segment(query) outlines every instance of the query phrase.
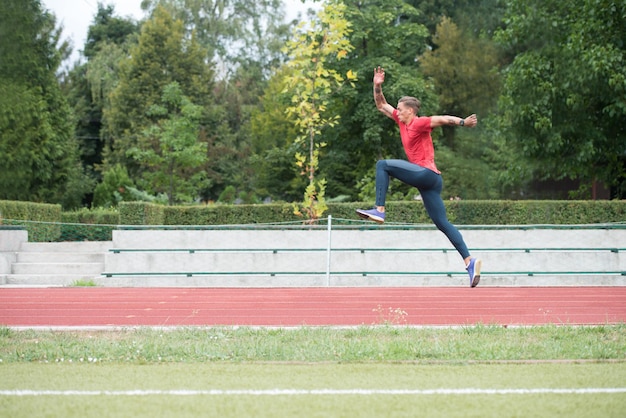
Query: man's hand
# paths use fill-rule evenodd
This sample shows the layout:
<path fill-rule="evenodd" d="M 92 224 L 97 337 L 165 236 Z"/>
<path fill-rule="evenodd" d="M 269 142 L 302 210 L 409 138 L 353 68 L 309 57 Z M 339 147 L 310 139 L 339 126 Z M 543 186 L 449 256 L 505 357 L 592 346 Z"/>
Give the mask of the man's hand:
<path fill-rule="evenodd" d="M 467 127 L 475 127 L 477 124 L 477 118 L 476 114 L 473 114 L 464 119 L 464 126 Z"/>
<path fill-rule="evenodd" d="M 374 85 L 380 85 L 384 82 L 385 76 L 385 72 L 380 66 L 374 69 L 374 76 L 373 81 Z"/>

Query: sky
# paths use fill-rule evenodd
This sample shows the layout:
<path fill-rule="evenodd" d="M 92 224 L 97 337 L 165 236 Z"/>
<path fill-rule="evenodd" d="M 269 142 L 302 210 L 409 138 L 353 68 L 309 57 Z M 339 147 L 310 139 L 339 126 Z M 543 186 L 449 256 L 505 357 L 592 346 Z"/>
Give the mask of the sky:
<path fill-rule="evenodd" d="M 57 24 L 62 24 L 63 28 L 62 39 L 69 39 L 73 46 L 73 53 L 69 60 L 72 64 L 80 58 L 80 51 L 84 46 L 86 39 L 88 28 L 92 21 L 97 11 L 97 3 L 99 1 L 105 5 L 113 4 L 116 15 L 124 17 L 131 17 L 138 20 L 144 17 L 140 5 L 142 0 L 46 0 L 42 0 L 42 6 L 55 14 L 57 18 Z M 299 12 L 303 12 L 313 5 L 313 0 L 308 0 L 303 4 L 301 0 L 283 0 L 286 5 L 286 12 L 288 20 L 296 17 Z"/>

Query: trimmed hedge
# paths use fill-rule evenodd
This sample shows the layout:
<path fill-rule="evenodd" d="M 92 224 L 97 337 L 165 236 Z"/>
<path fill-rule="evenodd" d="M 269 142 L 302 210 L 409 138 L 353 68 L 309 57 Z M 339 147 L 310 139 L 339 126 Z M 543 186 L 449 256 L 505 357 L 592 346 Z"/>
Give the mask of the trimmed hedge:
<path fill-rule="evenodd" d="M 451 222 L 461 225 L 514 225 L 537 224 L 589 224 L 626 222 L 626 201 L 613 200 L 581 201 L 549 201 L 539 200 L 537 201 L 459 201 L 447 202 Z"/>
<path fill-rule="evenodd" d="M 570 201 L 462 201 L 445 201 L 448 217 L 451 222 L 458 225 L 515 225 L 538 224 L 588 224 L 626 222 L 626 200 Z M 141 202 L 120 203 L 120 225 L 222 225 L 280 223 L 306 220 L 293 214 L 293 206 L 289 204 L 186 206 L 162 206 Z M 386 205 L 388 222 L 422 224 L 431 222 L 421 201 L 390 202 Z M 355 213 L 355 209 L 371 207 L 371 204 L 352 202 L 350 203 L 328 203 L 329 209 L 324 216 L 331 215 L 335 219 L 359 220 Z"/>
<path fill-rule="evenodd" d="M 304 219 L 293 214 L 293 204 L 227 205 L 165 206 L 144 202 L 121 202 L 117 210 L 85 209 L 73 212 L 62 212 L 60 205 L 0 200 L 0 224 L 24 226 L 28 232 L 30 242 L 65 241 L 90 241 L 111 240 L 113 230 L 118 225 L 244 225 L 255 224 L 306 223 Z M 572 225 L 626 222 L 626 200 L 570 201 L 468 201 L 444 201 L 449 220 L 456 225 L 518 225 L 539 224 Z M 387 207 L 387 219 L 389 223 L 431 224 L 421 201 L 404 202 L 388 202 Z M 372 207 L 370 203 L 352 202 L 348 203 L 328 203 L 329 209 L 324 216 L 332 215 L 335 224 L 360 220 L 355 214 L 355 209 Z"/>
<path fill-rule="evenodd" d="M 119 215 L 119 223 L 125 225 L 160 225 L 164 224 L 164 216 L 165 206 L 142 202 L 122 202 L 118 205 Z"/>
<path fill-rule="evenodd" d="M 100 209 L 90 210 L 85 208 L 80 210 L 71 212 L 63 212 L 61 216 L 61 230 L 60 241 L 108 241 L 112 240 L 112 231 L 119 223 L 119 213 L 114 210 L 108 210 Z"/>
<path fill-rule="evenodd" d="M 23 225 L 27 229 L 30 241 L 46 242 L 57 240 L 61 234 L 61 229 L 58 223 L 61 218 L 61 205 L 29 202 L 0 200 L 0 223 L 7 225 Z M 28 222 L 19 222 L 21 221 L 30 221 Z"/>

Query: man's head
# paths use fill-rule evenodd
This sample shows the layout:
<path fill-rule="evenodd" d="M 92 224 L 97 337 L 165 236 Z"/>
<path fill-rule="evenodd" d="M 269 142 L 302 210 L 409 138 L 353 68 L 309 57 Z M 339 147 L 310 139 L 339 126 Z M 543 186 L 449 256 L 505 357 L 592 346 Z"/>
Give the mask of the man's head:
<path fill-rule="evenodd" d="M 421 103 L 417 98 L 409 96 L 403 96 L 398 102 L 399 104 L 402 103 L 406 106 L 414 110 L 415 115 L 418 115 L 419 110 L 421 106 Z"/>
<path fill-rule="evenodd" d="M 421 105 L 421 103 L 417 98 L 408 96 L 403 96 L 398 102 L 398 110 L 400 122 L 409 123 L 413 118 L 417 116 Z"/>

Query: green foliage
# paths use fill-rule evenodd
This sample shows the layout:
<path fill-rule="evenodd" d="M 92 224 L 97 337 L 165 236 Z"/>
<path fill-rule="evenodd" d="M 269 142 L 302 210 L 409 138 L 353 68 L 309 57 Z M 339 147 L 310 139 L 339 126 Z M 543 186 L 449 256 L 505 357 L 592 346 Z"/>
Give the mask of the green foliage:
<path fill-rule="evenodd" d="M 307 187 L 304 194 L 304 200 L 299 204 L 294 204 L 294 214 L 298 216 L 304 216 L 308 223 L 313 224 L 319 220 L 328 208 L 325 198 L 325 193 L 326 181 L 323 179 L 317 179 L 310 183 Z"/>
<path fill-rule="evenodd" d="M 471 114 L 486 115 L 494 107 L 499 89 L 498 60 L 498 54 L 492 42 L 486 39 L 480 39 L 471 34 L 465 33 L 449 18 L 443 18 L 436 31 L 433 41 L 437 48 L 426 52 L 419 59 L 420 66 L 425 75 L 433 79 L 439 96 L 440 113 L 460 116 L 464 117 Z M 454 135 L 447 135 L 448 139 Z"/>
<path fill-rule="evenodd" d="M 273 162 L 266 162 L 263 155 L 253 155 L 259 142 L 267 139 L 260 134 L 258 126 L 252 126 L 249 122 L 254 115 L 268 77 L 285 60 L 281 50 L 290 32 L 290 26 L 284 23 L 284 6 L 281 0 L 152 0 L 144 2 L 144 9 L 153 13 L 157 6 L 165 7 L 174 18 L 182 20 L 188 37 L 194 36 L 207 55 L 207 62 L 220 62 L 219 76 L 207 94 L 212 103 L 205 105 L 204 134 L 208 147 L 208 162 L 203 168 L 206 173 L 206 179 L 200 198 L 206 202 L 216 201 L 226 187 L 231 186 L 244 196 L 260 195 L 267 197 L 266 187 L 269 182 L 273 190 L 280 191 L 280 179 L 267 171 L 274 167 Z M 264 130 L 276 140 L 283 141 L 280 121 L 274 115 L 268 115 L 269 129 Z M 270 145 L 261 151 L 272 150 Z M 247 201 L 255 199 L 245 197 Z M 283 182 L 282 191 L 286 190 Z M 201 104 L 194 99 L 194 103 Z M 286 128 L 293 130 L 293 126 Z"/>
<path fill-rule="evenodd" d="M 120 225 L 164 225 L 164 206 L 151 203 L 141 202 L 121 202 L 118 207 L 119 215 L 119 221 Z"/>
<path fill-rule="evenodd" d="M 84 174 L 79 162 L 78 145 L 74 137 L 71 112 L 66 100 L 62 95 L 56 75 L 62 59 L 68 51 L 68 44 L 59 44 L 60 32 L 57 28 L 54 16 L 42 10 L 40 3 L 34 0 L 22 1 L 7 0 L 0 14 L 0 54 L 3 58 L 0 62 L 0 130 L 2 137 L 0 144 L 0 198 L 61 203 L 66 209 L 79 206 L 83 196 L 92 185 Z"/>
<path fill-rule="evenodd" d="M 140 177 L 146 170 L 126 152 L 134 148 L 142 148 L 139 143 L 145 131 L 159 121 L 159 114 L 150 111 L 161 104 L 166 86 L 176 82 L 180 88 L 181 93 L 197 106 L 206 106 L 210 101 L 210 90 L 212 86 L 212 70 L 204 61 L 205 53 L 194 37 L 187 38 L 182 21 L 173 19 L 165 9 L 158 7 L 150 20 L 144 23 L 137 44 L 131 47 L 130 57 L 120 62 L 120 77 L 117 85 L 110 95 L 111 101 L 104 111 L 106 129 L 105 133 L 110 145 L 106 150 L 106 166 L 121 163 L 127 168 L 132 178 Z"/>
<path fill-rule="evenodd" d="M 119 214 L 116 210 L 104 209 L 91 209 L 83 208 L 79 210 L 61 213 L 61 234 L 58 241 L 108 241 L 112 240 L 112 231 L 119 223 Z"/>
<path fill-rule="evenodd" d="M 26 227 L 30 241 L 39 242 L 55 241 L 60 236 L 61 232 L 58 223 L 61 219 L 62 210 L 60 205 L 54 204 L 46 204 L 27 202 L 0 200 L 0 217 L 4 225 L 22 225 Z"/>
<path fill-rule="evenodd" d="M 169 204 L 185 202 L 192 202 L 198 195 L 204 179 L 204 172 L 197 169 L 207 161 L 207 144 L 199 141 L 200 121 L 202 108 L 193 104 L 182 92 L 178 83 L 174 82 L 164 87 L 161 103 L 151 106 L 148 110 L 149 115 L 155 122 L 145 130 L 139 138 L 136 146 L 127 150 L 127 155 L 131 156 L 139 165 L 141 174 L 140 186 L 156 194 L 167 194 Z"/>
<path fill-rule="evenodd" d="M 58 73 L 63 59 L 67 57 L 71 46 L 61 40 L 61 28 L 38 0 L 5 0 L 0 7 L 0 198 L 59 203 L 65 210 L 89 205 L 95 182 L 120 163 L 132 181 L 123 200 L 159 201 L 168 179 L 194 185 L 180 190 L 179 202 L 216 201 L 225 189 L 239 201 L 256 202 L 256 196 L 281 201 L 300 201 L 310 181 L 306 161 L 315 162 L 314 177 L 326 179 L 324 196 L 369 200 L 373 186 L 373 167 L 378 158 L 405 158 L 394 123 L 380 114 L 372 103 L 369 75 L 378 64 L 387 70 L 385 95 L 391 104 L 404 94 L 421 98 L 423 114 L 478 112 L 480 124 L 475 130 L 434 131 L 437 162 L 445 181 L 444 198 L 459 196 L 464 199 L 539 197 L 532 186 L 543 179 L 572 179 L 581 185 L 578 196 L 596 179 L 611 188 L 611 197 L 622 197 L 626 188 L 626 141 L 622 124 L 626 116 L 625 5 L 613 0 L 351 0 L 343 1 L 344 40 L 351 46 L 341 58 L 332 54 L 325 60 L 313 57 L 305 45 L 323 45 L 324 36 L 296 37 L 290 31 L 279 0 L 149 0 L 142 3 L 149 19 L 142 23 L 115 16 L 113 7 L 99 5 L 83 49 L 87 62 L 77 65 L 67 73 Z M 165 114 L 152 111 L 163 105 L 164 89 L 177 82 L 182 95 L 201 108 L 198 142 L 206 145 L 206 162 L 183 173 L 170 170 L 168 177 L 166 163 L 149 165 L 155 155 L 163 156 L 155 138 L 169 138 L 171 147 L 178 138 L 171 133 L 183 123 L 179 108 Z M 298 61 L 281 51 L 288 38 L 308 61 L 318 84 L 316 93 L 331 85 L 325 101 L 313 95 L 307 98 L 324 111 L 309 113 L 318 125 L 314 131 L 293 124 L 296 116 L 284 114 L 287 107 L 295 108 L 287 81 L 304 73 L 282 63 Z M 389 192 L 392 199 L 411 199 L 415 190 L 395 182 Z M 334 75 L 360 74 L 353 88 L 339 88 Z M 107 197 L 94 205 L 113 205 L 120 200 L 111 184 L 105 186 Z M 311 29 L 324 25 L 318 16 L 309 15 Z M 294 167 L 296 156 L 305 157 L 304 168 Z M 496 28 L 499 53 L 490 42 Z M 504 81 L 502 90 L 498 90 L 496 67 Z M 221 62 L 219 77 L 215 77 L 213 62 Z M 323 6 L 339 6 L 332 0 Z M 498 108 L 492 106 L 501 93 Z"/>
<path fill-rule="evenodd" d="M 98 286 L 96 282 L 94 280 L 80 279 L 73 282 L 72 282 L 71 286 L 74 287 L 94 287 Z"/>
<path fill-rule="evenodd" d="M 105 7 L 99 4 L 97 13 L 91 23 L 83 54 L 88 60 L 84 63 L 77 63 L 68 72 L 64 79 L 62 86 L 72 109 L 74 117 L 75 135 L 80 147 L 80 157 L 82 165 L 92 181 L 97 181 L 101 179 L 99 170 L 103 160 L 104 139 L 101 135 L 103 112 L 104 105 L 109 103 L 109 95 L 119 80 L 118 66 L 120 61 L 128 56 L 130 43 L 139 29 L 138 24 L 129 19 L 115 16 L 113 6 Z M 90 206 L 93 202 L 88 194 L 83 203 Z"/>
<path fill-rule="evenodd" d="M 103 173 L 103 181 L 96 186 L 94 193 L 93 208 L 105 208 L 114 207 L 123 201 L 142 201 L 156 203 L 167 203 L 167 197 L 163 194 L 155 196 L 143 190 L 136 188 L 131 180 L 125 167 L 120 164 L 116 164 Z"/>
<path fill-rule="evenodd" d="M 301 135 L 296 139 L 295 144 L 308 148 L 308 153 L 296 152 L 296 164 L 308 178 L 309 182 L 304 194 L 304 200 L 300 206 L 295 206 L 294 213 L 300 216 L 305 215 L 310 222 L 314 222 L 324 213 L 326 206 L 324 201 L 326 181 L 315 177 L 319 164 L 320 151 L 326 144 L 318 139 L 324 128 L 332 128 L 337 124 L 339 117 L 335 115 L 329 117 L 326 112 L 332 93 L 343 85 L 346 79 L 353 86 L 357 75 L 349 69 L 344 76 L 334 69 L 329 67 L 327 63 L 344 59 L 353 48 L 347 36 L 351 31 L 349 22 L 344 18 L 345 6 L 340 2 L 328 2 L 318 14 L 319 21 L 307 26 L 304 21 L 294 32 L 294 39 L 288 42 L 285 51 L 291 59 L 286 65 L 292 70 L 285 78 L 285 92 L 291 95 L 291 105 L 286 108 L 287 115 L 294 118 L 294 122 Z"/>
<path fill-rule="evenodd" d="M 421 12 L 418 16 L 415 21 L 426 26 L 432 37 L 436 31 L 436 27 L 444 18 L 450 18 L 465 30 L 475 34 L 485 35 L 490 37 L 497 28 L 501 27 L 503 14 L 506 7 L 507 0 L 405 0 Z"/>
<path fill-rule="evenodd" d="M 520 201 L 444 200 L 449 219 L 454 223 L 460 225 L 503 225 L 572 224 L 617 223 L 626 221 L 626 201 L 554 201 L 532 200 Z M 293 213 L 293 205 L 285 203 L 275 204 L 265 204 L 170 206 L 166 207 L 143 202 L 124 202 L 119 205 L 120 225 L 225 225 L 270 224 L 298 221 L 302 219 Z M 387 205 L 389 224 L 432 224 L 421 201 L 390 201 Z M 326 202 L 328 212 L 335 220 L 339 219 L 362 223 L 355 215 L 355 210 L 364 206 L 364 202 L 337 203 L 333 202 Z"/>
<path fill-rule="evenodd" d="M 302 178 L 294 164 L 296 146 L 294 141 L 298 134 L 296 127 L 287 115 L 285 110 L 290 102 L 290 96 L 285 92 L 287 74 L 293 72 L 290 68 L 283 66 L 270 78 L 261 98 L 259 106 L 252 111 L 249 126 L 252 133 L 251 148 L 253 154 L 250 160 L 250 164 L 254 171 L 253 186 L 259 196 L 269 196 L 279 200 L 293 201 L 300 198 L 303 190 L 306 186 L 306 179 Z"/>
<path fill-rule="evenodd" d="M 102 182 L 97 185 L 94 191 L 93 207 L 108 207 L 117 206 L 118 203 L 123 200 L 130 200 L 131 193 L 129 189 L 134 185 L 128 174 L 127 169 L 120 164 L 116 164 L 108 169 L 103 175 Z"/>
<path fill-rule="evenodd" d="M 137 32 L 139 26 L 134 22 L 125 18 L 119 17 L 114 15 L 114 5 L 109 5 L 105 6 L 101 3 L 98 3 L 98 9 L 88 30 L 86 42 L 83 51 L 83 55 L 90 61 L 104 49 L 109 45 L 120 45 L 124 44 L 130 35 Z"/>
<path fill-rule="evenodd" d="M 234 186 L 227 186 L 224 190 L 220 195 L 218 201 L 218 202 L 223 203 L 234 203 L 236 198 L 236 190 Z"/>
<path fill-rule="evenodd" d="M 453 201 L 446 204 L 451 220 L 457 224 L 466 225 L 513 225 L 536 224 L 586 224 L 599 223 L 622 222 L 626 219 L 625 205 L 618 201 Z"/>
<path fill-rule="evenodd" d="M 507 70 L 501 106 L 504 111 L 505 122 L 509 124 L 514 136 L 510 142 L 521 155 L 535 162 L 533 177 L 544 179 L 578 178 L 589 182 L 596 179 L 613 188 L 617 197 L 626 189 L 626 167 L 625 160 L 626 138 L 623 127 L 626 110 L 626 44 L 623 35 L 626 31 L 626 4 L 608 0 L 561 1 L 525 0 L 509 2 L 505 20 L 507 27 L 499 32 L 497 39 L 516 58 Z"/>

